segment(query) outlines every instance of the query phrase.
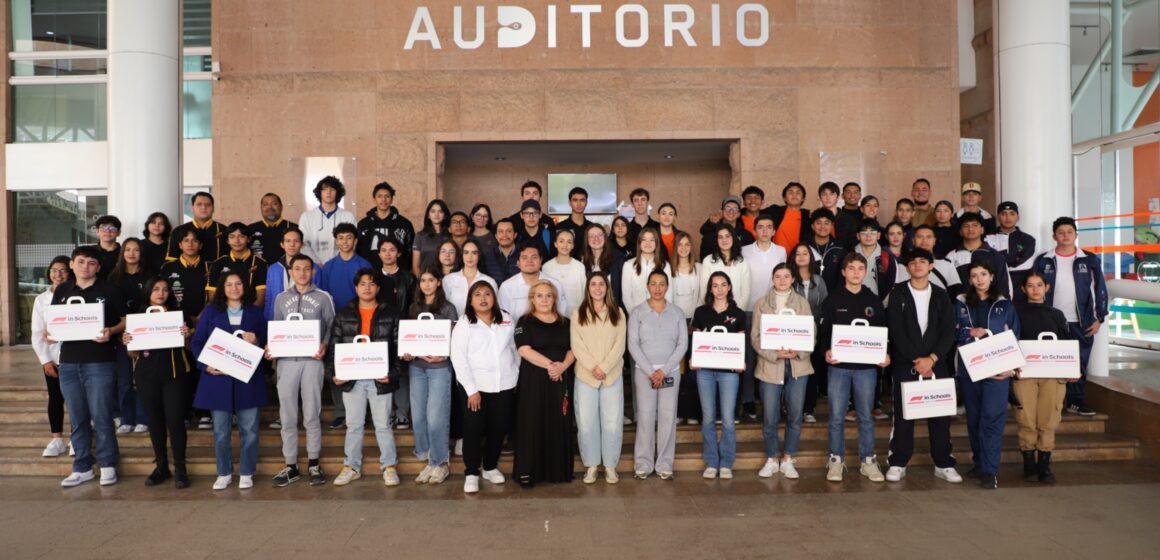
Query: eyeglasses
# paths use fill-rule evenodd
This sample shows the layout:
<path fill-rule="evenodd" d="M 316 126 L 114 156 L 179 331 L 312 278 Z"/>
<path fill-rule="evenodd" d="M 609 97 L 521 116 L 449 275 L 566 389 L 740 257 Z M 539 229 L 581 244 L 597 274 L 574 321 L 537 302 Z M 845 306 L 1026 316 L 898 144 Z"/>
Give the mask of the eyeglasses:
<path fill-rule="evenodd" d="M 741 209 L 734 207 L 725 207 L 722 212 L 731 213 L 739 213 Z"/>
<path fill-rule="evenodd" d="M 522 214 L 520 215 L 527 217 L 535 217 L 540 215 L 541 214 L 537 211 L 525 211 L 520 213 Z"/>
<path fill-rule="evenodd" d="M 52 268 L 48 270 L 49 274 L 67 274 L 69 270 L 62 268 Z"/>
<path fill-rule="evenodd" d="M 463 220 L 452 220 L 449 225 L 459 225 L 466 226 L 467 222 Z"/>
<path fill-rule="evenodd" d="M 98 231 L 102 232 L 113 233 L 119 232 L 120 228 L 113 226 L 109 225 L 99 226 Z"/>

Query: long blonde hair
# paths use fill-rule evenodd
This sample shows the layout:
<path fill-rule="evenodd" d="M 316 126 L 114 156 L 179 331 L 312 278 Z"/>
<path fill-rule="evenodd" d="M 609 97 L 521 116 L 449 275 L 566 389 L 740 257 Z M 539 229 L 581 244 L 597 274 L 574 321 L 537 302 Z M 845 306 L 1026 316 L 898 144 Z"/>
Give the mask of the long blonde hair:
<path fill-rule="evenodd" d="M 533 315 L 535 310 L 534 301 L 534 294 L 537 288 L 543 286 L 547 286 L 552 295 L 553 303 L 551 308 L 553 313 L 559 315 L 556 308 L 559 302 L 559 293 L 555 285 L 547 280 L 540 278 L 529 287 L 528 297 L 529 303 L 525 316 Z"/>

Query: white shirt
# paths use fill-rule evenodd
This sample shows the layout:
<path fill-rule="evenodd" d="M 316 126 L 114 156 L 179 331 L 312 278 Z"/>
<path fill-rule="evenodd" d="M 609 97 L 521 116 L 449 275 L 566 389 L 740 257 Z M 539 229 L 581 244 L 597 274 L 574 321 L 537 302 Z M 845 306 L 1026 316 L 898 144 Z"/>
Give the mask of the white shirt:
<path fill-rule="evenodd" d="M 566 296 L 567 308 L 564 315 L 570 317 L 572 311 L 578 308 L 583 299 L 587 278 L 585 268 L 581 262 L 573 258 L 568 264 L 561 264 L 555 259 L 549 260 L 542 265 L 542 271 L 552 277 L 558 279 Z"/>
<path fill-rule="evenodd" d="M 700 281 L 702 289 L 707 293 L 711 275 L 715 272 L 721 271 L 727 274 L 731 282 L 734 299 L 740 306 L 749 301 L 750 295 L 750 272 L 747 263 L 743 260 L 738 260 L 727 266 L 723 261 L 716 260 L 713 255 L 708 255 L 703 259 L 700 271 Z M 751 307 L 744 310 L 752 310 Z"/>
<path fill-rule="evenodd" d="M 529 308 L 529 290 L 531 286 L 524 281 L 522 273 L 518 273 L 507 280 L 500 286 L 498 294 L 498 301 L 500 308 L 515 317 L 522 317 Z M 557 299 L 557 312 L 564 316 L 568 305 L 566 295 L 559 280 L 541 272 L 538 278 L 547 281 L 554 285 L 559 295 Z"/>
<path fill-rule="evenodd" d="M 682 311 L 686 317 L 691 319 L 696 308 L 703 304 L 704 288 L 700 280 L 701 263 L 693 263 L 694 269 L 693 273 L 684 273 L 675 275 L 671 279 L 670 291 L 673 295 L 672 300 Z"/>
<path fill-rule="evenodd" d="M 1067 256 L 1055 253 L 1057 271 L 1054 285 L 1052 289 L 1053 293 L 1052 305 L 1063 313 L 1068 323 L 1079 322 L 1076 297 L 1076 291 L 1074 279 L 1074 263 L 1077 252 Z"/>
<path fill-rule="evenodd" d="M 772 287 L 772 270 L 778 264 L 786 262 L 787 256 L 786 249 L 772 242 L 767 250 L 762 251 L 756 242 L 742 247 L 741 253 L 744 261 L 748 266 L 750 274 L 750 296 L 748 301 L 738 300 L 738 304 L 742 306 L 744 311 L 752 311 L 756 305 L 769 291 Z"/>
<path fill-rule="evenodd" d="M 40 365 L 50 362 L 58 365 L 60 361 L 60 342 L 49 343 L 47 337 L 47 325 L 44 314 L 52 299 L 53 293 L 50 289 L 35 297 L 31 321 L 31 343 Z"/>
<path fill-rule="evenodd" d="M 303 212 L 299 220 L 299 227 L 303 234 L 303 242 L 302 253 L 312 258 L 319 266 L 329 261 L 338 253 L 334 242 L 333 229 L 338 223 L 347 223 L 356 224 L 357 220 L 351 212 L 339 207 L 330 217 L 326 217 L 319 206 Z"/>
<path fill-rule="evenodd" d="M 481 272 L 477 272 L 475 276 L 470 283 L 468 281 L 462 270 L 447 275 L 443 278 L 442 285 L 446 299 L 454 305 L 459 316 L 463 315 L 467 306 L 468 292 L 470 288 L 475 282 L 484 281 L 490 284 L 494 290 L 498 291 L 498 286 L 493 278 Z"/>
<path fill-rule="evenodd" d="M 621 284 L 622 290 L 621 295 L 624 308 L 630 310 L 648 300 L 647 279 L 654 267 L 653 259 L 642 258 L 641 262 L 640 273 L 637 273 L 634 266 L 635 258 L 626 261 L 622 267 Z M 666 263 L 663 269 L 664 273 L 670 278 L 670 287 L 665 296 L 666 301 L 673 302 L 672 276 L 670 265 Z"/>
<path fill-rule="evenodd" d="M 919 290 L 915 288 L 908 281 L 907 285 L 910 292 L 915 301 L 915 310 L 921 334 L 925 335 L 929 321 L 929 312 L 932 290 L 928 284 L 926 290 Z"/>
<path fill-rule="evenodd" d="M 467 320 L 458 321 L 452 331 L 451 344 L 451 361 L 456 373 L 456 378 L 469 396 L 477 392 L 496 393 L 516 387 L 519 374 L 519 358 L 516 350 L 514 338 L 515 325 L 510 314 L 503 312 L 501 322 L 490 326 L 479 320 L 474 324 Z"/>

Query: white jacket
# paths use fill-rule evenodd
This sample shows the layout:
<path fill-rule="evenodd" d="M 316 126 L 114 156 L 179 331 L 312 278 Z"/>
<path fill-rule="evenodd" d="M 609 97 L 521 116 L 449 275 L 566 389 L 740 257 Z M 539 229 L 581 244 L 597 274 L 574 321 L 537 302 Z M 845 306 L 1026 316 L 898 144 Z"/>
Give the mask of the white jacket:
<path fill-rule="evenodd" d="M 624 308 L 630 310 L 634 309 L 649 298 L 647 286 L 647 279 L 654 267 L 652 259 L 642 259 L 640 274 L 634 268 L 635 258 L 625 261 L 622 270 L 621 281 L 623 304 Z M 665 298 L 668 302 L 673 302 L 673 294 L 672 277 L 670 265 L 666 263 L 663 270 L 669 278 L 669 289 L 666 293 Z"/>
<path fill-rule="evenodd" d="M 458 316 L 462 317 L 466 309 L 469 295 L 468 292 L 471 287 L 462 271 L 457 271 L 445 276 L 442 282 L 442 286 L 446 299 L 455 306 Z M 489 283 L 498 295 L 498 286 L 493 278 L 478 270 L 471 284 L 482 281 Z"/>
<path fill-rule="evenodd" d="M 502 312 L 502 322 L 488 326 L 480 320 L 473 324 L 465 318 L 458 321 L 453 330 L 451 340 L 451 359 L 457 381 L 461 384 L 468 396 L 478 392 L 495 393 L 514 388 L 519 378 L 519 360 L 514 341 L 515 324 L 508 313 Z"/>
<path fill-rule="evenodd" d="M 748 264 L 742 259 L 736 260 L 730 265 L 725 265 L 723 261 L 718 260 L 712 255 L 708 255 L 703 259 L 700 271 L 700 281 L 703 292 L 708 293 L 708 283 L 711 276 L 714 272 L 721 271 L 726 273 L 731 281 L 733 297 L 739 308 L 749 302 L 750 284 L 750 273 Z M 750 307 L 742 310 L 751 311 Z"/>
<path fill-rule="evenodd" d="M 587 279 L 585 267 L 579 260 L 573 259 L 566 265 L 561 264 L 554 259 L 543 263 L 542 271 L 552 277 L 558 279 L 563 289 L 567 305 L 563 316 L 571 316 L 572 311 L 579 307 L 583 300 Z"/>
<path fill-rule="evenodd" d="M 673 303 L 679 307 L 687 318 L 691 319 L 696 308 L 704 303 L 704 286 L 701 282 L 700 275 L 701 263 L 693 263 L 695 270 L 691 273 L 678 274 L 672 277 L 670 291 L 673 295 Z"/>
<path fill-rule="evenodd" d="M 521 317 L 530 309 L 529 295 L 530 285 L 525 282 L 521 273 L 517 273 L 502 284 L 497 295 L 500 308 L 517 318 Z M 565 317 L 568 304 L 567 296 L 559 280 L 547 274 L 541 272 L 538 279 L 549 281 L 556 289 L 558 294 L 557 301 L 557 312 Z"/>
<path fill-rule="evenodd" d="M 31 343 L 40 364 L 51 362 L 58 365 L 60 361 L 60 342 L 49 343 L 47 337 L 47 326 L 44 314 L 47 307 L 51 302 L 53 294 L 52 290 L 46 290 L 35 298 L 31 320 Z"/>
<path fill-rule="evenodd" d="M 339 207 L 329 218 L 324 215 L 319 205 L 302 213 L 298 223 L 303 235 L 303 244 L 302 253 L 312 258 L 317 265 L 321 266 L 333 258 L 337 253 L 333 233 L 334 227 L 340 223 L 358 224 L 355 216 L 349 211 Z"/>

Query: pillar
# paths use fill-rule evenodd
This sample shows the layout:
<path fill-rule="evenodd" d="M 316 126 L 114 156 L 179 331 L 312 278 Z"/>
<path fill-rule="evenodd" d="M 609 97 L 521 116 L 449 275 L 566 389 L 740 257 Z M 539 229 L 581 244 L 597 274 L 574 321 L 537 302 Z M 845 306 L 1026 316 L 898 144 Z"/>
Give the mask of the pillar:
<path fill-rule="evenodd" d="M 182 222 L 181 125 L 181 0 L 109 0 L 107 13 L 108 31 L 108 78 L 107 101 L 108 136 L 108 203 L 110 213 L 119 217 L 123 225 L 122 237 L 139 236 L 146 217 L 154 211 L 164 211 L 175 225 Z"/>

